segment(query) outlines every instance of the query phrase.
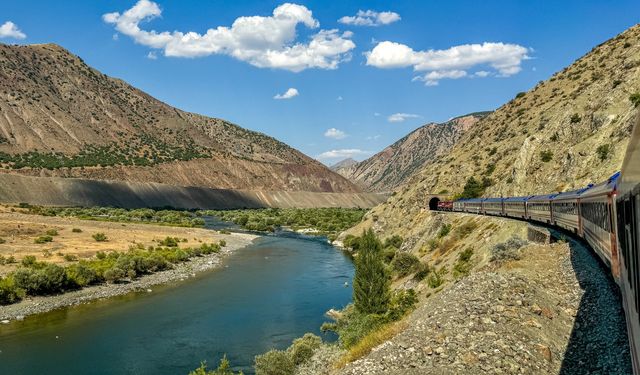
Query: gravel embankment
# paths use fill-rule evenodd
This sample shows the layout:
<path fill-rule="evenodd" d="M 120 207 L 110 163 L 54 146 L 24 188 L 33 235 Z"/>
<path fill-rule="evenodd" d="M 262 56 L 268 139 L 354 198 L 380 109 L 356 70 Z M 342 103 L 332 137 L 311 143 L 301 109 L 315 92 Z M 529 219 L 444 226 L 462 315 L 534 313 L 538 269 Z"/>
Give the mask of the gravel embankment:
<path fill-rule="evenodd" d="M 172 269 L 143 276 L 127 283 L 107 284 L 97 285 L 58 295 L 38 297 L 29 297 L 18 303 L 0 307 L 0 321 L 8 324 L 7 320 L 22 319 L 27 316 L 53 310 L 64 307 L 88 303 L 94 300 L 122 295 L 136 291 L 144 291 L 153 286 L 186 279 L 194 276 L 198 273 L 216 268 L 220 265 L 223 258 L 237 250 L 247 246 L 258 236 L 242 233 L 234 233 L 225 237 L 228 245 L 222 249 L 220 253 L 193 258 L 186 262 L 175 265 Z"/>
<path fill-rule="evenodd" d="M 503 266 L 479 271 L 422 302 L 409 318 L 409 327 L 400 334 L 376 348 L 368 355 L 348 365 L 337 373 L 347 375 L 386 374 L 631 374 L 626 328 L 619 294 L 612 279 L 590 250 L 579 243 L 571 241 L 567 244 L 557 244 L 549 246 L 532 245 L 524 249 L 524 259 Z"/>

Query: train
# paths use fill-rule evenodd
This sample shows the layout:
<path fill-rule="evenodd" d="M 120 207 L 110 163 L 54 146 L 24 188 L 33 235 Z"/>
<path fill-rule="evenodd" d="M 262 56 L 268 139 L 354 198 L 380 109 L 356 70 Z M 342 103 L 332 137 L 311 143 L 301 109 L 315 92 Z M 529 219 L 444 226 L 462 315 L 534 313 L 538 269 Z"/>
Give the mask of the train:
<path fill-rule="evenodd" d="M 584 187 L 570 191 L 528 196 L 461 199 L 453 201 L 440 201 L 437 205 L 438 210 L 513 218 L 558 227 L 570 232 L 586 241 L 611 272 L 614 279 L 620 288 L 625 312 L 634 374 L 640 374 L 640 257 L 638 252 L 640 248 L 640 115 L 633 129 L 621 170 L 599 184 L 590 184 Z"/>

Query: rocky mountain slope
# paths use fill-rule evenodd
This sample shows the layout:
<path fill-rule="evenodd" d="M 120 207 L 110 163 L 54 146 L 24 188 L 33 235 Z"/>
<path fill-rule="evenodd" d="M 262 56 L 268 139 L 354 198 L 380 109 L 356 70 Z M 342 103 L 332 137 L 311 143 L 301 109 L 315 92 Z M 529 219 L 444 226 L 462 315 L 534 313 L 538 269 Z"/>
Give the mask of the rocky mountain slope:
<path fill-rule="evenodd" d="M 144 182 L 157 182 L 185 186 L 266 190 L 333 192 L 358 192 L 357 187 L 304 154 L 266 135 L 247 130 L 223 120 L 185 112 L 167 105 L 120 80 L 109 77 L 88 66 L 78 57 L 59 46 L 51 44 L 23 46 L 0 45 L 0 171 L 38 176 L 76 177 Z"/>
<path fill-rule="evenodd" d="M 423 212 L 428 194 L 446 191 L 452 194 L 459 193 L 469 177 L 486 182 L 485 196 L 512 196 L 565 190 L 604 180 L 620 168 L 632 128 L 640 107 L 640 24 L 601 44 L 569 66 L 527 92 L 517 94 L 515 98 L 474 125 L 450 151 L 424 167 L 409 182 L 384 204 L 377 207 L 365 217 L 365 221 L 354 232 L 373 225 L 379 233 L 390 235 L 395 233 L 412 238 L 415 244 L 422 240 L 420 230 L 429 222 L 423 218 L 417 226 L 413 221 L 428 214 Z"/>
<path fill-rule="evenodd" d="M 351 181 L 360 185 L 368 191 L 391 191 L 406 182 L 408 178 L 418 171 L 425 165 L 434 160 L 453 146 L 468 129 L 481 119 L 487 116 L 491 112 L 479 112 L 455 118 L 443 123 L 430 123 L 417 129 L 373 156 L 359 163 L 342 166 L 334 170 Z"/>
<path fill-rule="evenodd" d="M 358 163 L 359 162 L 351 158 L 348 158 L 336 163 L 330 167 L 331 170 L 340 174 L 344 176 L 349 174 L 347 171 L 355 167 Z"/>

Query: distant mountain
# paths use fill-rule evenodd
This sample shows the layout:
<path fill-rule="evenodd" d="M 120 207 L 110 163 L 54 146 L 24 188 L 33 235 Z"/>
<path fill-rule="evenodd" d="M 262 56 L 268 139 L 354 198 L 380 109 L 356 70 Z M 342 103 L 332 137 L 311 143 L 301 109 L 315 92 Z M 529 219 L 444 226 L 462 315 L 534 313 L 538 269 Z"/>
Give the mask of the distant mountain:
<path fill-rule="evenodd" d="M 331 170 L 338 173 L 342 175 L 341 171 L 350 169 L 358 164 L 358 161 L 355 160 L 351 158 L 348 158 L 336 163 L 330 167 Z"/>
<path fill-rule="evenodd" d="M 245 129 L 221 119 L 211 118 L 179 110 L 160 101 L 118 79 L 109 77 L 88 66 L 78 57 L 61 47 L 53 44 L 14 46 L 0 44 L 0 173 L 16 173 L 35 176 L 75 177 L 143 182 L 157 182 L 183 186 L 283 191 L 358 192 L 359 188 L 311 158 L 269 136 Z"/>
<path fill-rule="evenodd" d="M 415 130 L 409 134 L 368 159 L 355 164 L 350 163 L 346 166 L 332 167 L 332 169 L 353 182 L 362 186 L 365 190 L 379 192 L 391 191 L 404 183 L 413 174 L 442 154 L 450 149 L 467 130 L 491 112 L 478 112 L 455 118 L 443 123 L 429 123 Z"/>

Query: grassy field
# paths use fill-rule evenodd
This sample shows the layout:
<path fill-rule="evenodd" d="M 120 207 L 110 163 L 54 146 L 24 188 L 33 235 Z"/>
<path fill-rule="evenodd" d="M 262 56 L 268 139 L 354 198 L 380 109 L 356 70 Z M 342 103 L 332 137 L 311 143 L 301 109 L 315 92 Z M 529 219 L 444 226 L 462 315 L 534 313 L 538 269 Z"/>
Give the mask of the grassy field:
<path fill-rule="evenodd" d="M 71 217 L 45 216 L 13 212 L 10 206 L 0 206 L 0 255 L 5 259 L 14 258 L 16 263 L 0 264 L 0 276 L 17 268 L 19 262 L 27 256 L 35 256 L 37 260 L 63 265 L 73 263 L 75 259 L 86 259 L 94 257 L 97 252 L 123 251 L 132 246 L 158 246 L 167 237 L 176 237 L 180 239 L 180 247 L 196 247 L 204 243 L 214 243 L 227 237 L 210 230 L 188 227 L 179 227 L 143 224 L 139 223 L 125 223 L 79 219 Z M 104 241 L 99 241 L 101 233 L 106 237 Z"/>

